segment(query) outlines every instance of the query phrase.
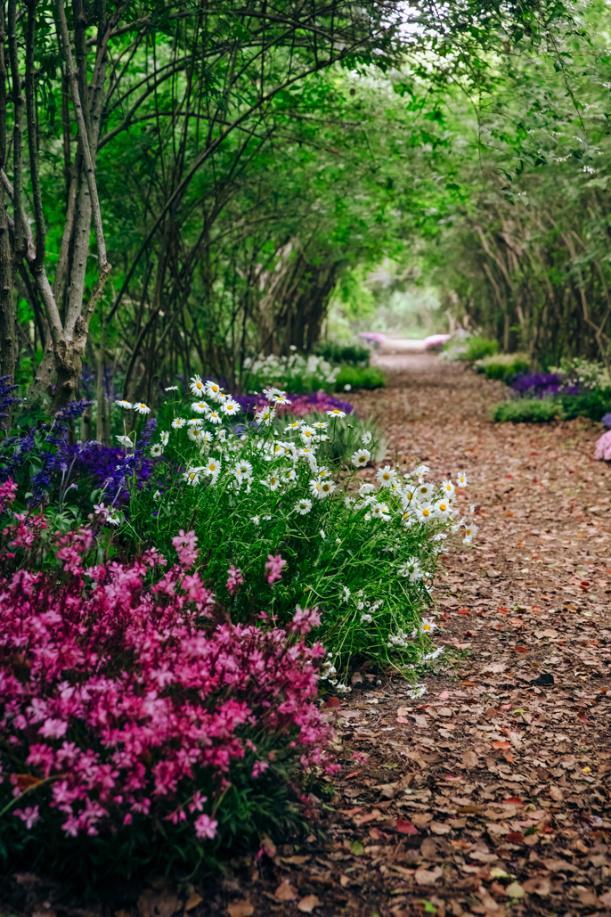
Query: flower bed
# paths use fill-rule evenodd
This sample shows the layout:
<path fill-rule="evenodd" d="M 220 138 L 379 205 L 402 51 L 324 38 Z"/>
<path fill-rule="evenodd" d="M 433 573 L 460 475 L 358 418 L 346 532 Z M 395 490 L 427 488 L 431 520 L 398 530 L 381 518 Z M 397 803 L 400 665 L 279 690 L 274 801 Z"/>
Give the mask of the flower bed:
<path fill-rule="evenodd" d="M 327 749 L 330 730 L 316 703 L 321 645 L 305 646 L 304 637 L 317 621 L 317 612 L 297 610 L 285 629 L 228 623 L 213 594 L 193 569 L 198 557 L 195 535 L 181 533 L 172 539 L 173 564 L 153 549 L 129 563 L 106 560 L 94 564 L 95 534 L 89 527 L 63 534 L 49 533 L 44 517 L 20 515 L 2 531 L 0 590 L 0 862 L 43 860 L 46 867 L 70 863 L 72 876 L 80 868 L 124 873 L 149 865 L 193 867 L 218 851 L 251 844 L 263 831 L 272 835 L 297 829 L 302 820 L 300 797 L 310 772 L 333 768 Z M 0 488 L 0 512 L 15 498 L 11 481 Z M 39 571 L 40 552 L 62 567 Z"/>
<path fill-rule="evenodd" d="M 296 606 L 319 606 L 322 618 L 317 633 L 331 655 L 333 667 L 341 674 L 357 663 L 410 667 L 431 649 L 421 621 L 429 601 L 429 588 L 437 557 L 448 536 L 466 531 L 455 498 L 461 489 L 454 482 L 429 483 L 422 468 L 407 476 L 388 466 L 376 470 L 373 483 L 361 477 L 373 458 L 374 435 L 366 429 L 353 444 L 350 474 L 342 470 L 333 449 L 351 423 L 340 408 L 332 408 L 318 421 L 278 417 L 290 399 L 278 389 L 266 389 L 265 402 L 249 425 L 239 421 L 240 405 L 216 384 L 193 377 L 190 404 L 177 397 L 163 411 L 158 447 L 163 453 L 147 486 L 133 489 L 126 522 L 118 534 L 125 546 L 152 544 L 166 552 L 175 528 L 195 528 L 206 563 L 206 576 L 216 592 L 226 598 L 234 620 L 250 622 L 262 603 L 282 622 L 288 622 Z M 286 563 L 267 594 L 259 588 L 260 577 L 269 556 L 281 556 Z M 238 588 L 227 588 L 227 570 L 236 569 L 246 582 Z M 409 574 L 413 562 L 420 572 L 416 577 Z"/>

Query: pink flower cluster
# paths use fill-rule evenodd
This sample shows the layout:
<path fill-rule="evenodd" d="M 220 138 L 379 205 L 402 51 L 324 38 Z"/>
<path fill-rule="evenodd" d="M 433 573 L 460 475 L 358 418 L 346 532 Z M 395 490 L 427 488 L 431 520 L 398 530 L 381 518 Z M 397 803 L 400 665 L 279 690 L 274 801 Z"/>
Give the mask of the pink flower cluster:
<path fill-rule="evenodd" d="M 181 532 L 173 541 L 179 560 L 172 566 L 154 549 L 130 563 L 110 561 L 88 567 L 87 557 L 94 540 L 89 528 L 54 537 L 61 572 L 37 572 L 34 556 L 41 523 L 21 517 L 4 530 L 0 558 L 0 622 L 0 836 L 6 819 L 26 832 L 40 824 L 47 840 L 51 824 L 70 837 L 100 835 L 144 823 L 189 828 L 199 840 L 213 839 L 218 833 L 225 792 L 232 782 L 253 780 L 274 767 L 275 754 L 294 761 L 294 773 L 313 766 L 333 769 L 326 751 L 331 729 L 317 705 L 318 667 L 325 650 L 319 645 L 308 647 L 300 637 L 318 622 L 316 613 L 299 610 L 288 630 L 215 623 L 215 598 L 191 567 L 198 556 L 195 534 Z"/>
<path fill-rule="evenodd" d="M 601 437 L 597 440 L 595 448 L 595 459 L 598 460 L 611 462 L 611 430 L 601 435 Z"/>
<path fill-rule="evenodd" d="M 276 582 L 282 580 L 283 571 L 287 564 L 287 562 L 280 554 L 276 555 L 269 554 L 265 566 L 265 571 L 268 584 L 272 585 Z"/>

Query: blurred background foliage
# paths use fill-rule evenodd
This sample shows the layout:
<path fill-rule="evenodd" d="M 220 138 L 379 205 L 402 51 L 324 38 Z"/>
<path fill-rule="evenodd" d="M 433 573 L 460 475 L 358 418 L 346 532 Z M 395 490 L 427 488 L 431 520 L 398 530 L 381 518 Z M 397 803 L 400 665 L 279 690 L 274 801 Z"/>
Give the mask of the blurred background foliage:
<path fill-rule="evenodd" d="M 608 155 L 609 25 L 603 0 L 563 4 L 556 2 L 429 2 L 279 0 L 238 4 L 186 2 L 3 2 L 0 96 L 0 302 L 2 371 L 62 402 L 78 393 L 84 364 L 101 398 L 106 379 L 113 377 L 127 398 L 154 401 L 163 385 L 200 370 L 240 383 L 248 356 L 314 349 L 322 337 L 346 341 L 365 328 L 416 337 L 462 324 L 498 339 L 503 348 L 552 359 L 574 354 L 609 359 Z"/>

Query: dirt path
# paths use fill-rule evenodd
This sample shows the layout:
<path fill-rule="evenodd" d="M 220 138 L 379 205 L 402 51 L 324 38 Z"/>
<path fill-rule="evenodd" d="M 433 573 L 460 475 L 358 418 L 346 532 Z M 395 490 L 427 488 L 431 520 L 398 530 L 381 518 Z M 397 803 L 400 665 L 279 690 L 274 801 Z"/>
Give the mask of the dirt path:
<path fill-rule="evenodd" d="M 507 914 L 610 914 L 611 902 L 605 786 L 609 784 L 609 706 L 604 677 L 608 673 L 611 596 L 611 468 L 591 459 L 596 427 L 584 422 L 546 426 L 493 426 L 487 419 L 488 407 L 503 391 L 467 370 L 430 357 L 388 358 L 390 385 L 385 391 L 354 396 L 359 410 L 375 416 L 389 436 L 389 454 L 406 469 L 424 460 L 437 476 L 467 470 L 480 533 L 473 549 L 446 556 L 434 595 L 439 642 L 446 647 L 444 666 L 426 677 L 426 694 L 416 699 L 405 682 L 396 680 L 356 686 L 337 711 L 345 766 L 333 801 L 320 804 L 320 836 L 267 853 L 255 866 L 238 864 L 215 892 L 204 888 L 169 890 L 162 884 L 141 894 L 138 909 L 116 911 L 113 907 L 69 909 L 55 901 L 35 913 L 166 917 L 177 914 L 241 917 L 311 913 L 318 915 Z"/>
<path fill-rule="evenodd" d="M 360 411 L 372 414 L 388 433 L 390 453 L 407 469 L 424 460 L 440 476 L 464 468 L 471 479 L 470 499 L 477 504 L 478 540 L 472 551 L 447 556 L 435 593 L 434 608 L 449 665 L 426 678 L 427 694 L 415 700 L 404 683 L 396 681 L 353 692 L 338 711 L 346 765 L 332 810 L 323 817 L 326 842 L 279 850 L 249 888 L 234 883 L 223 903 L 235 915 L 309 912 L 332 915 L 491 914 L 536 914 L 611 913 L 611 899 L 605 784 L 609 785 L 609 699 L 607 695 L 611 606 L 611 468 L 592 460 L 595 425 L 580 421 L 549 426 L 492 426 L 487 417 L 489 404 L 502 396 L 502 389 L 465 369 L 430 357 L 386 358 L 383 363 L 393 371 L 388 390 L 354 397 Z"/>

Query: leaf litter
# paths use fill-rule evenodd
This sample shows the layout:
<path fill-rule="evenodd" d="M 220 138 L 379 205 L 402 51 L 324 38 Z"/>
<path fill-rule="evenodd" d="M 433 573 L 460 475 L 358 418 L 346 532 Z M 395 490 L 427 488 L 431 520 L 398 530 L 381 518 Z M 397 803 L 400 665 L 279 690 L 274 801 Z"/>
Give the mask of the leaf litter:
<path fill-rule="evenodd" d="M 236 861 L 214 887 L 189 884 L 178 890 L 159 883 L 142 891 L 131 907 L 69 907 L 55 887 L 40 889 L 35 877 L 23 877 L 34 911 L 49 915 L 227 915 L 231 917 L 276 914 L 354 915 L 573 914 L 611 913 L 609 702 L 611 575 L 611 468 L 591 460 L 596 426 L 584 420 L 546 425 L 494 425 L 487 419 L 490 405 L 504 395 L 502 385 L 484 380 L 466 368 L 428 356 L 384 358 L 390 381 L 387 390 L 352 396 L 358 411 L 376 418 L 388 437 L 390 455 L 401 470 L 425 461 L 439 476 L 466 469 L 471 483 L 464 501 L 474 501 L 479 533 L 472 550 L 443 558 L 432 600 L 438 639 L 445 648 L 445 661 L 422 675 L 419 688 L 400 680 L 359 672 L 352 694 L 330 707 L 336 719 L 344 767 L 331 802 L 321 802 L 316 830 L 303 841 L 277 846 L 265 844 L 259 857 Z"/>

